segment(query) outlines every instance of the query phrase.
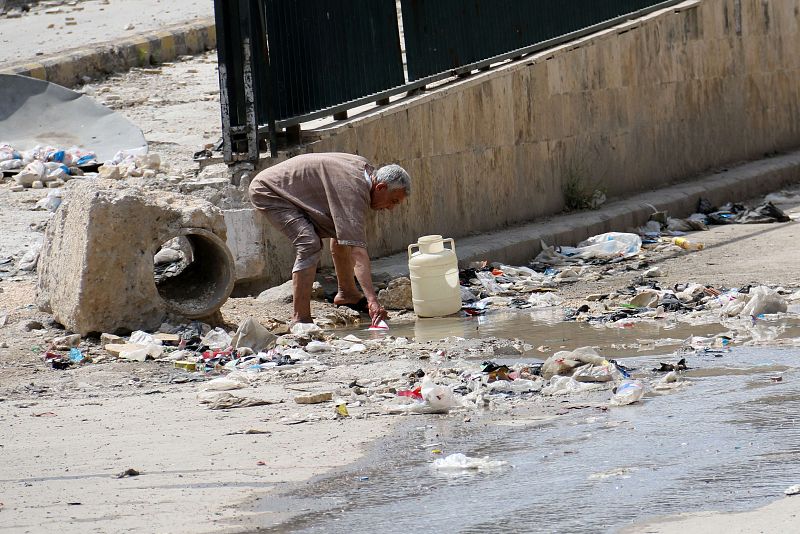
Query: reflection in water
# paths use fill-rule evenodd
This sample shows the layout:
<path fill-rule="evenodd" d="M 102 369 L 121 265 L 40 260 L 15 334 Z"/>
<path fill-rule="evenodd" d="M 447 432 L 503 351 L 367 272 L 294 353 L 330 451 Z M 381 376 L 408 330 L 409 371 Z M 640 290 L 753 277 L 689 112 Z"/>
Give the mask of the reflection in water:
<path fill-rule="evenodd" d="M 692 335 L 711 336 L 725 332 L 725 328 L 717 323 L 692 326 L 672 321 L 647 321 L 618 324 L 612 327 L 602 324 L 595 325 L 584 322 L 564 322 L 564 309 L 549 308 L 531 312 L 518 310 L 492 311 L 483 316 L 471 317 L 450 316 L 452 317 L 418 319 L 414 321 L 392 321 L 388 332 L 367 331 L 365 327 L 337 330 L 337 334 L 343 336 L 351 333 L 365 339 L 381 337 L 385 335 L 412 338 L 419 342 L 434 341 L 453 336 L 467 338 L 496 337 L 522 340 L 535 348 L 544 346 L 543 352 L 532 353 L 527 356 L 545 358 L 550 353 L 560 350 L 570 350 L 582 346 L 595 346 L 603 356 L 614 357 L 629 356 L 633 350 L 635 354 L 656 354 L 665 352 L 664 347 L 677 347 Z"/>
<path fill-rule="evenodd" d="M 796 424 L 800 407 L 800 349 L 737 348 L 721 357 L 713 355 L 692 356 L 689 362 L 693 368 L 719 370 L 691 380 L 692 385 L 667 395 L 648 394 L 643 403 L 609 410 L 583 409 L 536 426 L 519 427 L 497 424 L 461 423 L 461 417 L 420 417 L 381 451 L 346 473 L 324 479 L 301 491 L 300 497 L 317 497 L 316 504 L 324 509 L 273 528 L 272 532 L 475 532 L 609 532 L 653 516 L 708 509 L 737 510 L 759 506 L 781 497 L 783 489 L 800 480 L 800 425 Z M 456 452 L 508 461 L 514 468 L 496 473 L 474 473 L 467 476 L 444 476 L 430 469 L 432 443 L 447 454 Z M 652 368 L 662 357 L 641 357 L 633 363 L 640 369 Z M 282 509 L 296 509 L 297 503 L 289 502 Z M 750 382 L 764 385 L 758 388 L 746 387 Z M 733 370 L 746 372 L 746 376 L 729 372 Z M 783 379 L 774 380 L 777 371 Z"/>
<path fill-rule="evenodd" d="M 690 324 L 672 319 L 650 320 L 633 319 L 614 323 L 594 323 L 565 321 L 563 308 L 552 307 L 535 310 L 491 310 L 486 315 L 474 317 L 453 316 L 441 318 L 421 318 L 414 321 L 397 320 L 390 322 L 388 331 L 368 331 L 365 326 L 336 330 L 339 335 L 355 334 L 363 339 L 375 339 L 388 335 L 411 338 L 419 342 L 435 341 L 454 336 L 470 339 L 490 337 L 519 339 L 541 350 L 532 352 L 525 356 L 544 358 L 559 350 L 571 350 L 583 346 L 594 346 L 602 355 L 615 358 L 665 353 L 680 347 L 692 336 L 710 338 L 722 334 L 732 337 L 735 345 L 742 339 L 752 344 L 779 344 L 783 341 L 790 346 L 796 346 L 800 337 L 800 322 L 797 317 L 786 317 L 776 320 L 760 320 L 754 325 L 750 319 L 728 319 L 721 325 L 716 315 L 711 314 Z"/>

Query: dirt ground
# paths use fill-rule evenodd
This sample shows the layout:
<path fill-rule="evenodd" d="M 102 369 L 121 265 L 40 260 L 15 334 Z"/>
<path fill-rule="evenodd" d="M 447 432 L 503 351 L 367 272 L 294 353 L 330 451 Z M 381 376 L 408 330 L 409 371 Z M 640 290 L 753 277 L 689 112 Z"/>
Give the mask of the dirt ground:
<path fill-rule="evenodd" d="M 50 368 L 41 358 L 54 338 L 68 333 L 34 305 L 36 274 L 14 270 L 23 254 L 41 240 L 48 212 L 30 210 L 45 191 L 10 192 L 10 183 L 0 184 L 0 320 L 0 450 L 8 461 L 0 463 L 0 529 L 17 532 L 97 532 L 122 531 L 221 532 L 251 528 L 269 519 L 250 511 L 246 503 L 255 497 L 353 462 L 378 438 L 389 435 L 405 417 L 387 414 L 382 405 L 398 388 L 416 383 L 408 375 L 421 368 L 428 374 L 446 373 L 493 358 L 514 340 L 479 339 L 469 340 L 366 342 L 364 352 L 319 354 L 317 364 L 284 367 L 257 374 L 248 387 L 233 393 L 267 403 L 247 408 L 212 410 L 198 401 L 209 377 L 176 369 L 171 362 L 127 362 L 108 357 L 98 338 L 82 340 L 81 349 L 96 362 L 61 370 Z M 608 302 L 586 300 L 592 294 L 612 294 L 635 283 L 650 266 L 662 271 L 654 278 L 663 288 L 690 281 L 721 288 L 766 284 L 780 285 L 790 291 L 800 288 L 798 223 L 718 226 L 689 236 L 707 246 L 697 253 L 673 249 L 649 252 L 621 263 L 593 268 L 586 280 L 557 286 L 565 308 L 589 307 L 599 313 Z M 219 165 L 200 172 L 190 158 L 194 149 L 219 137 L 218 92 L 213 54 L 151 69 L 139 69 L 83 89 L 126 115 L 143 128 L 152 149 L 171 165 L 165 180 L 140 184 L 148 188 L 175 188 L 199 179 L 225 175 Z M 608 398 L 580 398 L 576 403 L 536 396 L 529 402 L 490 405 L 488 410 L 425 417 L 459 417 L 469 426 L 523 411 L 533 420 L 558 416 L 571 407 L 589 409 L 604 406 Z M 285 303 L 266 303 L 249 297 L 230 299 L 221 310 L 224 321 L 231 329 L 249 316 L 268 326 L 288 321 L 292 307 Z M 295 396 L 325 391 L 348 400 L 349 417 L 340 417 L 332 403 L 296 404 Z M 208 187 L 196 193 L 226 208 L 243 201 L 237 189 Z M 323 302 L 313 302 L 313 314 L 318 317 L 337 315 L 336 309 Z M 394 312 L 390 324 L 414 320 L 413 314 Z M 796 218 L 800 212 L 800 203 L 781 206 Z M 119 477 L 131 468 L 139 475 Z M 330 330 L 325 337 L 341 337 Z"/>

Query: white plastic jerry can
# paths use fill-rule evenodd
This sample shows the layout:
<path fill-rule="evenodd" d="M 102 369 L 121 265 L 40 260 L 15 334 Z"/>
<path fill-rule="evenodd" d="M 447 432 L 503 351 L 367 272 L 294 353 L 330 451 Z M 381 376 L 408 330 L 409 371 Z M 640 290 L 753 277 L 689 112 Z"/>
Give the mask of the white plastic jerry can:
<path fill-rule="evenodd" d="M 420 317 L 433 317 L 450 315 L 459 311 L 461 307 L 461 297 L 457 257 L 453 238 L 443 239 L 441 235 L 421 236 L 416 244 L 412 244 L 408 247 L 409 265 L 413 305 L 416 315 Z M 445 241 L 450 243 L 450 249 L 444 247 Z M 416 252 L 411 253 L 413 248 L 419 248 Z"/>

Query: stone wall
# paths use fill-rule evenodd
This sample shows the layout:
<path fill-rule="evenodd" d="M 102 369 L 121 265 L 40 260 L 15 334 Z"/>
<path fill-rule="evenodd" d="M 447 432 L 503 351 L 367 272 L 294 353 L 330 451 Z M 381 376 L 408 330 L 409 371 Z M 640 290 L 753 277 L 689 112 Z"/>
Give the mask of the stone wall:
<path fill-rule="evenodd" d="M 602 186 L 610 197 L 622 197 L 692 177 L 702 171 L 800 146 L 800 0 L 702 0 L 687 2 L 582 39 L 467 78 L 369 112 L 327 130 L 300 150 L 308 152 L 340 151 L 358 153 L 377 163 L 396 162 L 407 168 L 415 182 L 412 199 L 393 213 L 373 213 L 369 232 L 370 254 L 374 257 L 401 251 L 419 236 L 433 233 L 456 237 L 513 225 L 561 212 L 564 207 L 563 187 L 569 179 Z M 268 239 L 260 246 L 289 248 L 285 238 L 273 245 Z M 274 271 L 266 274 L 272 284 L 278 282 Z"/>

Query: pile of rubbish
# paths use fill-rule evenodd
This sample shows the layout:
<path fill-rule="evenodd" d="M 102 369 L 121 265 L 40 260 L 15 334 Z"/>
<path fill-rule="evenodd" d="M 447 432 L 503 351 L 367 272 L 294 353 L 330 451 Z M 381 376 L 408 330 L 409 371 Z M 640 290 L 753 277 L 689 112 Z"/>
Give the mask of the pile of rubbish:
<path fill-rule="evenodd" d="M 43 356 L 47 364 L 58 369 L 116 358 L 123 361 L 143 362 L 147 360 L 169 363 L 177 370 L 190 373 L 208 384 L 203 390 L 215 392 L 254 387 L 265 370 L 299 365 L 310 366 L 318 370 L 329 368 L 335 357 L 378 350 L 395 354 L 404 352 L 430 362 L 429 371 L 420 369 L 406 375 L 352 382 L 348 387 L 298 396 L 295 401 L 300 404 L 334 403 L 341 417 L 347 406 L 377 404 L 385 414 L 445 414 L 455 410 L 492 408 L 492 404 L 513 398 L 523 399 L 536 395 L 548 396 L 611 391 L 611 405 L 631 404 L 640 400 L 645 390 L 645 382 L 631 378 L 630 370 L 613 360 L 608 360 L 589 347 L 555 353 L 544 362 L 505 364 L 487 361 L 479 366 L 463 358 L 454 347 L 468 351 L 469 342 L 461 338 L 448 338 L 433 346 L 390 336 L 367 340 L 351 335 L 340 338 L 312 324 L 296 324 L 288 334 L 276 335 L 251 317 L 241 323 L 234 333 L 198 322 L 172 327 L 164 324 L 158 333 L 134 332 L 125 339 L 108 333 L 101 336 L 102 351 L 81 349 L 83 339 L 77 334 L 55 338 Z M 252 405 L 226 394 L 225 401 L 217 394 L 212 401 L 206 394 L 202 402 L 226 408 Z M 686 367 L 668 365 L 661 370 L 674 373 L 668 381 L 660 380 L 652 387 L 679 381 L 678 373 Z M 480 344 L 499 340 L 480 340 Z"/>
<path fill-rule="evenodd" d="M 654 210 L 648 222 L 643 226 L 637 229 L 637 233 L 643 237 L 645 242 L 653 242 L 662 236 L 683 236 L 687 232 L 708 230 L 708 225 L 745 224 L 781 223 L 791 221 L 789 216 L 779 208 L 768 198 L 754 208 L 749 208 L 740 203 L 729 202 L 719 207 L 714 206 L 708 199 L 700 198 L 698 204 L 696 212 L 685 219 L 677 219 L 668 216 L 667 212 Z M 783 197 L 775 197 L 776 201 Z"/>
<path fill-rule="evenodd" d="M 558 247 L 543 245 L 543 250 L 532 263 L 531 267 L 506 265 L 501 263 L 475 262 L 468 268 L 460 271 L 461 294 L 464 312 L 468 315 L 481 315 L 490 307 L 540 308 L 558 306 L 564 302 L 555 293 L 561 284 L 599 279 L 600 275 L 591 265 L 615 263 L 638 256 L 642 249 L 642 241 L 637 234 L 611 232 L 593 237 L 573 247 Z"/>
<path fill-rule="evenodd" d="M 64 369 L 74 364 L 95 362 L 99 363 L 111 358 L 127 361 L 147 361 L 172 362 L 176 368 L 207 373 L 240 370 L 256 372 L 279 366 L 302 364 L 320 364 L 313 354 L 340 350 L 347 353 L 365 352 L 367 348 L 360 339 L 352 335 L 339 339 L 329 333 L 326 338 L 323 329 L 314 324 L 297 324 L 286 334 L 278 336 L 254 319 L 250 318 L 241 323 L 235 332 L 228 332 L 219 327 L 213 328 L 208 324 L 196 321 L 176 327 L 164 324 L 156 334 L 137 330 L 125 338 L 111 334 L 102 334 L 99 342 L 104 352 L 94 356 L 80 352 L 81 336 L 77 334 L 55 338 L 45 354 L 45 360 L 55 368 Z"/>
<path fill-rule="evenodd" d="M 46 187 L 51 188 L 59 187 L 71 179 L 82 176 L 90 170 L 96 170 L 98 163 L 94 153 L 73 147 L 67 150 L 48 146 L 37 146 L 27 151 L 19 151 L 7 144 L 0 144 L 0 172 L 14 176 L 18 189 L 27 188 L 41 189 Z"/>
<path fill-rule="evenodd" d="M 95 177 L 118 180 L 136 177 L 153 178 L 162 171 L 161 157 L 158 153 L 143 154 L 120 151 L 111 159 L 102 163 L 98 161 L 95 153 L 75 147 L 63 148 L 39 145 L 28 151 L 20 151 L 8 144 L 0 144 L 0 173 L 12 176 L 16 184 L 11 190 L 18 191 L 28 189 L 59 188 L 71 179 Z"/>

